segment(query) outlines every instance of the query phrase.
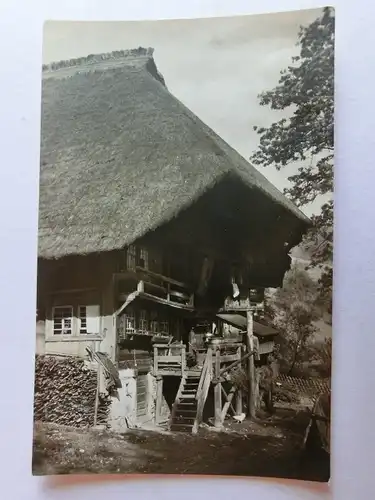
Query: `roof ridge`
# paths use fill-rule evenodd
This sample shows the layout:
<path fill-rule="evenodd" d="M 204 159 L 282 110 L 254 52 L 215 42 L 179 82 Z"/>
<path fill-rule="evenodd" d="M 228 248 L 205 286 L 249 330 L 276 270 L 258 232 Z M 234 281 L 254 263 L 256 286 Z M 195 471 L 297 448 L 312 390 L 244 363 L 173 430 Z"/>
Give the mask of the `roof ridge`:
<path fill-rule="evenodd" d="M 148 47 L 149 48 L 139 47 L 138 48 L 122 50 L 118 50 L 105 53 L 94 54 L 90 54 L 87 56 L 52 62 L 47 64 L 43 64 L 42 69 L 43 72 L 49 71 L 60 70 L 58 69 L 73 67 L 90 64 L 96 64 L 103 61 L 130 58 L 144 57 L 147 58 L 153 58 L 154 48 Z"/>

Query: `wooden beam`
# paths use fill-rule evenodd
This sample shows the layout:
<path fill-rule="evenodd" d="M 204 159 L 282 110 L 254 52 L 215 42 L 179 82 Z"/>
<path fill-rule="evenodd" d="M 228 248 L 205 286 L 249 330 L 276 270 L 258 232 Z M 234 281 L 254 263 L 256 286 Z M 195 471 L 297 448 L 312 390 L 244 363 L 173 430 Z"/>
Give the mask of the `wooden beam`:
<path fill-rule="evenodd" d="M 247 367 L 249 388 L 248 389 L 248 414 L 250 418 L 255 418 L 256 414 L 256 400 L 255 387 L 256 389 L 255 371 L 254 356 L 250 355 L 248 358 Z M 247 327 L 246 342 L 248 353 L 252 353 L 254 350 L 253 318 L 252 310 L 247 310 Z"/>
<path fill-rule="evenodd" d="M 139 296 L 139 292 L 138 291 L 134 291 L 127 296 L 127 298 L 120 308 L 115 312 L 115 315 L 118 316 L 123 312 L 126 308 L 131 303 Z"/>
<path fill-rule="evenodd" d="M 183 343 L 181 351 L 181 374 L 183 378 L 185 376 L 186 366 L 186 347 Z"/>
<path fill-rule="evenodd" d="M 242 410 L 242 389 L 238 388 L 236 394 L 236 415 L 241 415 L 243 411 Z"/>
<path fill-rule="evenodd" d="M 238 416 L 242 414 L 242 389 L 239 387 L 237 387 L 236 398 L 236 415 Z M 241 359 L 242 355 L 242 345 L 239 345 L 237 351 L 238 358 Z"/>
<path fill-rule="evenodd" d="M 187 289 L 189 288 L 187 284 L 174 279 L 163 275 L 138 266 L 137 265 L 136 270 L 142 273 L 161 280 L 161 281 L 165 281 L 165 282 L 176 286 L 182 288 Z"/>
<path fill-rule="evenodd" d="M 154 350 L 153 348 L 154 354 L 154 361 L 153 359 L 154 365 L 154 376 L 157 376 L 158 374 L 158 350 L 157 346 L 154 346 Z"/>
<path fill-rule="evenodd" d="M 219 379 L 223 376 L 222 375 L 229 371 L 236 366 L 240 364 L 244 361 L 248 359 L 249 357 L 254 355 L 255 354 L 255 350 L 245 354 L 242 358 L 235 361 L 226 367 L 220 370 L 219 375 L 217 378 L 218 379 Z M 215 377 L 213 381 L 214 382 L 216 383 L 216 376 Z"/>
<path fill-rule="evenodd" d="M 160 421 L 161 417 L 162 402 L 163 392 L 163 377 L 157 375 L 156 380 L 156 394 L 155 415 L 155 422 L 157 425 Z"/>
<path fill-rule="evenodd" d="M 228 394 L 227 395 L 223 387 L 222 386 L 222 390 L 225 396 L 226 400 L 221 413 L 221 422 L 224 422 L 226 416 L 229 409 L 230 407 L 234 413 L 232 414 L 236 414 L 235 410 L 232 405 L 232 400 L 234 396 L 236 391 L 236 387 L 232 386 Z"/>
<path fill-rule="evenodd" d="M 194 309 L 190 306 L 189 305 L 181 304 L 177 302 L 169 301 L 166 299 L 161 298 L 144 292 L 140 293 L 139 292 L 139 297 L 145 299 L 149 300 L 153 302 L 168 306 L 174 308 L 187 311 L 192 313 Z"/>
<path fill-rule="evenodd" d="M 222 391 L 221 382 L 218 380 L 214 387 L 214 402 L 215 414 L 214 423 L 215 427 L 222 427 L 222 421 L 221 417 L 222 411 Z M 220 349 L 216 349 L 215 358 L 215 376 L 217 379 L 220 372 Z"/>

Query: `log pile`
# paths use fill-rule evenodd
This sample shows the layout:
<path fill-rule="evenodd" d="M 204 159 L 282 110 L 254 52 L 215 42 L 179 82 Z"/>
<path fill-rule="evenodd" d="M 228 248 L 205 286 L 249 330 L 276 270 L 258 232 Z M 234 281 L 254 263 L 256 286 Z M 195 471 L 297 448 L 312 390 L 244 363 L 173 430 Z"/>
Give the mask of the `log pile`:
<path fill-rule="evenodd" d="M 92 426 L 94 422 L 94 412 L 97 381 L 97 373 L 85 366 L 84 360 L 72 357 L 60 358 L 36 355 L 34 410 L 34 420 L 78 427 Z M 98 414 L 98 424 L 105 424 L 109 413 L 110 397 L 105 395 L 100 395 Z"/>

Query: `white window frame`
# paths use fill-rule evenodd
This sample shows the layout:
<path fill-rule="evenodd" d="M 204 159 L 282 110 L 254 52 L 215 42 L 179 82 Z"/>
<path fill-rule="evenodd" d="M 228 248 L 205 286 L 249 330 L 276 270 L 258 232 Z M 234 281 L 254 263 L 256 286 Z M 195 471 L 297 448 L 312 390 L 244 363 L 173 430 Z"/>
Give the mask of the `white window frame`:
<path fill-rule="evenodd" d="M 54 337 L 56 336 L 61 338 L 65 336 L 70 337 L 74 336 L 75 330 L 75 323 L 74 318 L 75 320 L 74 311 L 74 306 L 72 305 L 56 305 L 58 306 L 53 306 L 52 311 L 52 333 Z M 63 326 L 63 321 L 62 324 L 62 328 L 60 332 L 57 331 L 55 327 L 55 312 L 59 309 L 70 309 L 71 311 L 71 317 L 69 318 L 62 318 L 62 320 L 66 319 L 70 319 L 70 333 L 64 333 Z"/>
<path fill-rule="evenodd" d="M 77 307 L 77 321 L 78 319 L 77 333 L 80 335 L 88 335 L 87 330 L 87 306 L 85 305 L 79 304 Z M 81 316 L 81 308 L 84 308 L 85 312 L 85 318 L 84 316 L 85 326 L 85 331 L 81 331 L 83 330 L 82 325 L 82 320 L 83 318 Z"/>
<path fill-rule="evenodd" d="M 59 339 L 77 339 L 77 337 L 88 338 L 97 338 L 100 334 L 102 322 L 101 321 L 101 309 L 100 304 L 92 302 L 87 304 L 83 303 L 65 304 L 52 305 L 51 310 L 51 315 L 50 326 L 46 330 L 47 337 L 58 340 Z M 95 306 L 98 311 L 98 331 L 94 333 L 87 333 L 87 316 L 86 319 L 86 332 L 81 331 L 82 318 L 80 313 L 82 308 L 86 308 L 87 313 L 87 307 Z M 59 333 L 55 326 L 55 311 L 61 309 L 67 309 L 69 308 L 72 314 L 71 319 L 71 324 L 70 333 Z"/>

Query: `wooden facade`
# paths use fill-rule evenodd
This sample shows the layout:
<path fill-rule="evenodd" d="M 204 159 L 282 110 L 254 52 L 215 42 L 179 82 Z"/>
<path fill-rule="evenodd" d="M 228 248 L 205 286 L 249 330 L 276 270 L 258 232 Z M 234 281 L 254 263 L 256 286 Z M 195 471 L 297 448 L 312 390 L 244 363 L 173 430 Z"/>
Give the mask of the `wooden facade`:
<path fill-rule="evenodd" d="M 206 253 L 182 250 L 169 245 L 168 250 L 149 239 L 122 250 L 86 256 L 71 256 L 55 261 L 40 260 L 38 272 L 38 324 L 45 323 L 45 354 L 85 356 L 86 346 L 106 352 L 120 369 L 134 369 L 137 377 L 136 417 L 141 419 L 147 415 L 150 388 L 146 378 L 148 373 L 156 378 L 155 409 L 155 420 L 160 421 L 164 377 L 180 377 L 180 383 L 171 408 L 171 427 L 177 429 L 185 422 L 180 408 L 184 406 L 186 385 L 191 387 L 189 396 L 194 396 L 194 420 L 191 424 L 191 430 L 196 431 L 203 416 L 203 408 L 210 388 L 215 380 L 214 398 L 216 407 L 220 407 L 215 416 L 215 425 L 221 425 L 228 411 L 234 411 L 232 400 L 236 394 L 236 412 L 242 412 L 242 399 L 233 388 L 226 394 L 220 378 L 222 369 L 241 358 L 244 348 L 241 338 L 235 342 L 223 338 L 222 324 L 216 318 L 218 298 L 210 299 L 210 280 L 212 276 L 212 256 Z M 224 340 L 220 345 L 205 344 L 204 338 L 207 333 Z M 227 283 L 219 291 L 221 298 L 232 288 L 233 280 L 227 273 Z M 200 345 L 194 347 L 191 343 L 193 330 L 200 339 Z M 191 370 L 188 364 L 188 353 L 195 355 L 195 365 Z M 216 272 L 226 272 L 231 268 L 220 263 Z M 260 305 L 252 304 L 255 309 Z M 241 294 L 244 288 L 241 282 Z"/>
<path fill-rule="evenodd" d="M 87 347 L 105 352 L 120 370 L 133 370 L 137 381 L 136 418 L 146 418 L 151 407 L 150 398 L 154 400 L 154 421 L 162 421 L 163 396 L 172 377 L 179 377 L 178 387 L 170 404 L 170 428 L 187 427 L 196 432 L 203 417 L 206 399 L 213 393 L 215 425 L 220 426 L 228 412 L 241 414 L 243 401 L 240 388 L 230 383 L 223 375 L 231 364 L 240 362 L 246 370 L 249 384 L 247 410 L 254 417 L 256 392 L 255 382 L 255 363 L 273 350 L 273 339 L 259 343 L 253 331 L 253 316 L 263 311 L 263 288 L 278 284 L 289 264 L 288 247 L 279 242 L 287 240 L 290 227 L 277 216 L 277 204 L 260 218 L 251 209 L 255 202 L 262 206 L 262 198 L 254 194 L 251 204 L 244 187 L 231 179 L 226 183 L 220 184 L 202 197 L 186 211 L 123 249 L 85 255 L 71 255 L 54 260 L 38 259 L 38 321 L 45 323 L 45 354 L 85 356 Z M 218 312 L 243 314 L 245 326 L 237 339 L 225 338 L 223 324 L 217 317 Z M 155 381 L 154 387 L 148 382 L 151 375 Z M 253 230 L 245 231 L 250 222 Z M 265 223 L 269 232 L 264 233 Z M 252 217 L 244 217 L 250 211 Z"/>

